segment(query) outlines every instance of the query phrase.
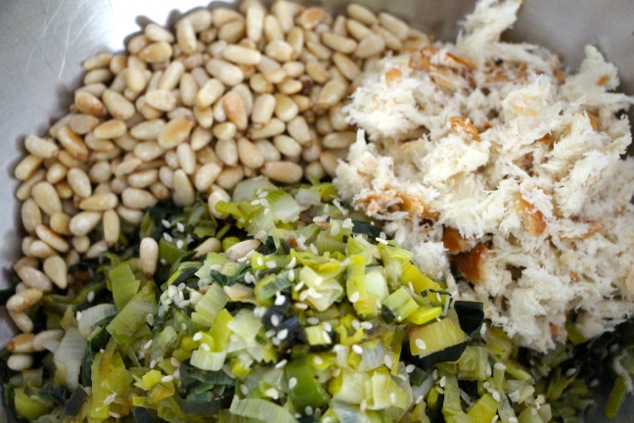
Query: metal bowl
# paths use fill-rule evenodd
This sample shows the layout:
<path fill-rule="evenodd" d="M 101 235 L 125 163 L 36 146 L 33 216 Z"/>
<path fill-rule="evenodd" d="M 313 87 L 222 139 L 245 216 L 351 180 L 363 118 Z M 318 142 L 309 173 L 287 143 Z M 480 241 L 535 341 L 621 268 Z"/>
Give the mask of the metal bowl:
<path fill-rule="evenodd" d="M 124 39 L 150 20 L 163 25 L 173 22 L 181 13 L 196 7 L 207 6 L 208 0 L 182 0 L 175 2 L 164 0 L 107 0 L 85 1 L 47 0 L 1 0 L 0 8 L 0 131 L 3 141 L 0 145 L 0 168 L 4 170 L 1 177 L 0 196 L 6 202 L 0 209 L 0 237 L 5 240 L 0 247 L 0 266 L 3 271 L 0 289 L 8 287 L 11 263 L 19 257 L 21 232 L 18 217 L 19 206 L 13 195 L 18 183 L 12 178 L 14 167 L 23 153 L 22 138 L 31 133 L 43 135 L 53 120 L 62 116 L 71 102 L 72 94 L 79 85 L 82 73 L 81 61 L 94 54 L 106 51 L 122 51 Z M 509 40 L 540 44 L 559 54 L 569 69 L 574 70 L 583 57 L 583 49 L 586 44 L 595 44 L 619 69 L 622 91 L 634 95 L 634 3 L 630 0 L 611 0 L 607 3 L 588 0 L 525 0 L 515 27 L 504 36 Z M 459 28 L 459 22 L 474 8 L 475 0 L 357 0 L 376 10 L 386 10 L 405 19 L 413 26 L 444 40 L 454 39 Z M 15 330 L 2 307 L 0 307 L 0 345 L 5 344 Z M 633 404 L 627 403 L 616 422 L 632 421 Z M 342 0 L 324 0 L 325 5 L 336 12 L 350 2 Z M 586 420 L 592 422 L 602 421 L 601 408 L 598 404 Z M 8 421 L 3 412 L 0 406 L 0 421 Z M 230 0 L 211 3 L 235 3 Z M 632 111 L 629 118 L 634 120 Z"/>

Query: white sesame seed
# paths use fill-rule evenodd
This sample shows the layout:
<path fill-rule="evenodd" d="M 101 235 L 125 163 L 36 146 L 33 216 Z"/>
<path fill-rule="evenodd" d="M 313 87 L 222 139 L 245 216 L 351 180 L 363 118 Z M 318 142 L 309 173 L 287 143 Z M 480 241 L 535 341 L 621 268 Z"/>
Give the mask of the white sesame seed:
<path fill-rule="evenodd" d="M 279 397 L 279 392 L 274 388 L 270 388 L 265 391 L 265 395 L 273 399 L 278 399 Z"/>
<path fill-rule="evenodd" d="M 193 337 L 193 341 L 198 342 L 202 340 L 203 338 L 203 334 L 201 332 L 197 332 Z"/>
<path fill-rule="evenodd" d="M 152 360 L 150 363 L 149 367 L 152 369 L 156 366 L 157 362 L 156 360 Z"/>
<path fill-rule="evenodd" d="M 178 368 L 180 365 L 180 361 L 174 357 L 173 356 L 170 360 L 170 364 L 174 367 Z"/>
<path fill-rule="evenodd" d="M 285 359 L 283 359 L 275 365 L 275 368 L 281 369 L 282 368 L 287 364 L 287 360 Z"/>
<path fill-rule="evenodd" d="M 270 260 L 266 262 L 266 267 L 269 269 L 275 269 L 277 268 L 277 264 L 274 260 Z"/>
<path fill-rule="evenodd" d="M 501 398 L 499 393 L 497 391 L 493 391 L 492 394 L 493 399 L 497 402 L 500 402 Z"/>
<path fill-rule="evenodd" d="M 361 327 L 365 329 L 365 330 L 369 330 L 373 328 L 373 324 L 370 322 L 365 321 L 360 323 Z"/>
<path fill-rule="evenodd" d="M 333 329 L 332 330 L 332 325 L 328 322 L 322 322 L 322 326 L 327 332 L 331 332 Z"/>
<path fill-rule="evenodd" d="M 95 295 L 94 291 L 90 291 L 87 296 L 87 298 L 88 302 L 92 303 L 94 301 Z"/>
<path fill-rule="evenodd" d="M 280 294 L 279 291 L 276 293 L 276 297 L 274 303 L 276 306 L 280 306 L 284 304 L 286 300 L 286 298 L 285 296 Z"/>
<path fill-rule="evenodd" d="M 177 248 L 182 249 L 184 245 L 184 244 L 183 240 L 180 240 L 180 239 L 176 241 L 176 244 Z"/>
<path fill-rule="evenodd" d="M 310 293 L 310 291 L 308 290 L 303 290 L 299 295 L 299 300 L 303 302 L 304 301 L 307 299 Z"/>
<path fill-rule="evenodd" d="M 241 385 L 240 386 L 240 390 L 243 395 L 247 395 L 249 391 L 247 386 L 243 384 Z"/>
<path fill-rule="evenodd" d="M 168 221 L 164 219 L 161 222 L 164 227 L 169 229 L 171 227 L 171 223 Z"/>
<path fill-rule="evenodd" d="M 173 237 L 168 233 L 163 233 L 163 237 L 166 241 L 171 243 L 172 241 L 173 243 Z"/>
<path fill-rule="evenodd" d="M 396 404 L 396 400 L 397 398 L 395 393 L 393 392 L 391 393 L 390 394 L 390 400 L 392 404 Z"/>
<path fill-rule="evenodd" d="M 288 335 L 288 329 L 285 328 L 281 330 L 277 333 L 277 339 L 279 339 L 281 341 L 286 339 Z"/>
<path fill-rule="evenodd" d="M 161 382 L 165 383 L 169 383 L 169 382 L 173 381 L 174 377 L 171 375 L 166 375 L 168 376 L 164 376 L 161 380 Z"/>
<path fill-rule="evenodd" d="M 361 412 L 365 412 L 365 411 L 367 408 L 367 401 L 364 399 L 363 399 L 360 404 L 360 408 Z"/>
<path fill-rule="evenodd" d="M 355 344 L 355 345 L 352 346 L 353 353 L 354 352 L 360 355 L 363 353 L 363 348 L 360 346 Z"/>
<path fill-rule="evenodd" d="M 421 395 L 417 397 L 415 401 L 416 404 L 420 404 L 423 400 L 424 399 L 423 395 Z"/>
<path fill-rule="evenodd" d="M 322 358 L 318 356 L 314 356 L 313 359 L 314 364 L 318 366 L 322 365 L 323 364 L 323 360 Z"/>
<path fill-rule="evenodd" d="M 111 411 L 109 411 L 109 416 L 114 418 L 117 419 L 121 418 L 121 415 L 115 412 Z"/>
<path fill-rule="evenodd" d="M 319 319 L 315 317 L 310 317 L 306 319 L 307 323 L 311 325 L 315 325 L 319 324 Z"/>
<path fill-rule="evenodd" d="M 351 324 L 354 330 L 359 330 L 360 328 L 360 322 L 358 320 L 354 319 Z"/>
<path fill-rule="evenodd" d="M 411 364 L 407 365 L 405 369 L 406 371 L 406 373 L 412 373 L 415 369 L 416 368 L 415 365 Z"/>
<path fill-rule="evenodd" d="M 318 249 L 317 248 L 314 244 L 310 244 L 309 248 L 314 255 L 319 255 Z"/>
<path fill-rule="evenodd" d="M 388 241 L 384 240 L 386 239 L 378 238 L 377 236 L 376 241 L 385 245 L 388 245 Z"/>
<path fill-rule="evenodd" d="M 272 338 L 275 334 L 276 333 L 274 329 L 271 329 L 269 330 L 265 333 L 266 338 L 267 337 L 268 338 Z"/>
<path fill-rule="evenodd" d="M 310 416 L 313 415 L 313 408 L 310 406 L 306 406 L 305 410 L 304 410 L 306 415 Z"/>
<path fill-rule="evenodd" d="M 154 315 L 152 313 L 148 313 L 148 315 L 146 317 L 146 322 L 151 326 L 155 325 L 154 324 Z"/>
<path fill-rule="evenodd" d="M 353 292 L 349 297 L 350 304 L 351 303 L 356 303 L 359 299 L 360 295 L 359 292 Z"/>
<path fill-rule="evenodd" d="M 387 355 L 385 356 L 384 357 L 384 365 L 389 368 L 391 369 L 392 367 L 392 360 L 391 356 Z"/>
<path fill-rule="evenodd" d="M 419 349 L 424 350 L 426 349 L 426 344 L 423 339 L 416 339 L 415 344 Z"/>
<path fill-rule="evenodd" d="M 271 322 L 272 326 L 276 327 L 279 326 L 280 320 L 279 316 L 277 314 L 273 314 L 271 317 Z"/>
<path fill-rule="evenodd" d="M 506 370 L 506 366 L 502 363 L 498 362 L 494 364 L 494 368 L 498 370 Z"/>
<path fill-rule="evenodd" d="M 81 311 L 77 311 L 76 314 L 76 320 L 79 321 L 81 319 L 82 315 Z"/>
<path fill-rule="evenodd" d="M 495 415 L 491 421 L 491 423 L 496 423 L 498 421 L 499 417 L 498 415 Z"/>
<path fill-rule="evenodd" d="M 289 269 L 293 269 L 296 265 L 296 257 L 292 257 L 290 261 L 287 265 L 286 268 Z"/>
<path fill-rule="evenodd" d="M 297 385 L 298 381 L 295 377 L 291 377 L 288 382 L 288 385 L 289 389 L 292 389 Z"/>
<path fill-rule="evenodd" d="M 295 279 L 295 273 L 294 271 L 290 271 L 289 273 L 288 271 L 288 277 L 290 282 L 293 282 Z M 300 283 L 302 283 L 301 281 Z"/>
<path fill-rule="evenodd" d="M 152 347 L 153 340 L 151 340 L 147 341 L 143 346 L 143 349 L 146 350 L 147 350 Z"/>
<path fill-rule="evenodd" d="M 577 371 L 577 369 L 575 368 L 570 368 L 565 372 L 565 376 L 568 377 L 570 377 L 574 375 Z"/>
<path fill-rule="evenodd" d="M 264 265 L 264 261 L 262 257 L 260 256 L 258 256 L 256 260 L 256 263 L 258 267 L 263 267 Z"/>
<path fill-rule="evenodd" d="M 298 302 L 293 305 L 296 309 L 304 310 L 308 309 L 308 305 L 304 303 Z"/>
<path fill-rule="evenodd" d="M 444 375 L 439 381 L 439 386 L 442 388 L 444 388 L 446 384 L 446 378 Z"/>

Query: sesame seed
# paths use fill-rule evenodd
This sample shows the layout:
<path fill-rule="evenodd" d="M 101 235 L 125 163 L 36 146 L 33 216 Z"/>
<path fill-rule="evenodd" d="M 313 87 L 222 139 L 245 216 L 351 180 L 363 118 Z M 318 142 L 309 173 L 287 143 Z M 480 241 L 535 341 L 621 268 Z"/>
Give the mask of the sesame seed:
<path fill-rule="evenodd" d="M 367 408 L 367 401 L 364 399 L 363 399 L 360 404 L 360 410 L 364 413 Z"/>
<path fill-rule="evenodd" d="M 442 388 L 444 388 L 446 384 L 446 378 L 444 375 L 439 381 L 439 386 Z"/>
<path fill-rule="evenodd" d="M 201 348 L 206 352 L 210 352 L 210 346 L 207 344 L 203 344 L 205 343 L 201 344 Z"/>
<path fill-rule="evenodd" d="M 385 245 L 388 245 L 388 241 L 384 240 L 386 239 L 378 238 L 377 236 L 376 241 L 378 242 Z"/>
<path fill-rule="evenodd" d="M 354 225 L 351 219 L 350 218 L 346 218 L 342 223 L 342 228 L 348 229 L 352 229 Z"/>
<path fill-rule="evenodd" d="M 415 344 L 419 349 L 424 350 L 426 349 L 426 343 L 421 339 L 416 339 Z"/>
<path fill-rule="evenodd" d="M 283 359 L 275 365 L 275 368 L 280 369 L 284 367 L 287 363 L 287 360 L 285 359 Z"/>
<path fill-rule="evenodd" d="M 166 241 L 171 243 L 172 241 L 173 243 L 173 237 L 168 233 L 163 233 L 163 237 Z"/>
<path fill-rule="evenodd" d="M 323 360 L 322 358 L 318 356 L 314 356 L 313 359 L 314 364 L 318 366 L 322 365 L 323 364 Z"/>
<path fill-rule="evenodd" d="M 577 371 L 577 369 L 575 368 L 570 368 L 565 372 L 565 376 L 568 377 L 570 377 L 574 375 Z"/>
<path fill-rule="evenodd" d="M 146 350 L 147 350 L 152 347 L 153 340 L 151 340 L 147 341 L 143 346 L 143 349 Z"/>
<path fill-rule="evenodd" d="M 287 264 L 286 268 L 288 269 L 292 269 L 296 266 L 297 260 L 296 262 L 296 257 L 292 257 L 289 263 Z"/>
<path fill-rule="evenodd" d="M 349 297 L 349 301 L 354 304 L 355 303 L 359 300 L 359 296 L 360 296 L 359 292 L 353 292 Z"/>
<path fill-rule="evenodd" d="M 289 273 L 288 271 L 288 275 L 289 281 L 293 282 L 295 279 L 295 273 L 294 271 L 290 271 Z"/>
<path fill-rule="evenodd" d="M 328 322 L 322 322 L 322 326 L 327 332 L 331 332 L 333 329 L 332 330 L 332 325 Z"/>
<path fill-rule="evenodd" d="M 285 328 L 281 330 L 277 333 L 277 339 L 279 339 L 281 341 L 286 339 L 288 335 L 288 329 Z"/>
<path fill-rule="evenodd" d="M 240 390 L 243 395 L 247 395 L 248 393 L 248 387 L 246 385 L 242 384 L 241 386 L 240 384 Z"/>
<path fill-rule="evenodd" d="M 319 255 L 318 249 L 317 248 L 314 244 L 310 244 L 309 249 L 310 247 L 311 252 L 315 255 Z"/>
<path fill-rule="evenodd" d="M 156 360 L 152 360 L 150 363 L 149 367 L 152 369 L 153 368 L 156 366 L 157 362 Z"/>
<path fill-rule="evenodd" d="M 351 324 L 353 328 L 353 329 L 358 330 L 360 329 L 360 322 L 358 320 L 354 319 Z"/>
<path fill-rule="evenodd" d="M 274 329 L 270 329 L 272 330 L 268 330 L 265 334 L 266 337 L 268 338 L 272 338 L 275 334 L 276 333 Z"/>
<path fill-rule="evenodd" d="M 87 298 L 88 302 L 92 303 L 94 301 L 95 295 L 94 291 L 90 291 L 87 296 Z"/>
<path fill-rule="evenodd" d="M 279 290 L 276 294 L 276 297 L 274 303 L 276 306 L 280 306 L 284 304 L 286 300 L 286 298 L 284 295 L 280 295 Z"/>
<path fill-rule="evenodd" d="M 180 361 L 174 357 L 173 356 L 170 360 L 170 364 L 174 367 L 176 367 L 176 368 L 180 366 Z"/>
<path fill-rule="evenodd" d="M 304 410 L 306 415 L 310 416 L 313 415 L 313 408 L 310 406 L 306 406 L 305 410 Z"/>
<path fill-rule="evenodd" d="M 309 290 L 303 290 L 299 295 L 299 300 L 303 302 L 304 301 L 308 298 L 309 294 Z"/>
<path fill-rule="evenodd" d="M 506 370 L 506 366 L 502 363 L 498 362 L 494 364 L 494 368 L 498 370 L 502 370 L 502 371 Z"/>
<path fill-rule="evenodd" d="M 421 395 L 417 397 L 415 401 L 416 404 L 420 404 L 423 400 L 424 399 L 423 395 Z"/>
<path fill-rule="evenodd" d="M 278 399 L 279 397 L 279 392 L 274 388 L 270 388 L 265 391 L 265 395 L 273 399 Z"/>
<path fill-rule="evenodd" d="M 298 309 L 305 310 L 308 308 L 308 305 L 304 303 L 298 302 L 293 305 L 293 306 Z"/>
<path fill-rule="evenodd" d="M 365 329 L 365 330 L 369 330 L 373 328 L 373 324 L 371 322 L 367 322 L 365 321 L 360 323 L 361 327 Z"/>
<path fill-rule="evenodd" d="M 179 232 L 183 232 L 185 231 L 185 227 L 183 223 L 179 222 L 177 222 L 176 225 L 177 229 Z"/>
<path fill-rule="evenodd" d="M 293 377 L 291 378 L 290 378 L 288 383 L 289 389 L 293 389 L 297 384 L 298 382 L 297 378 Z"/>
<path fill-rule="evenodd" d="M 266 267 L 269 269 L 275 269 L 277 268 L 277 264 L 274 260 L 270 260 L 266 262 Z"/>
<path fill-rule="evenodd" d="M 352 346 L 353 353 L 354 352 L 360 355 L 363 353 L 363 348 L 360 346 L 355 344 L 355 345 Z"/>
<path fill-rule="evenodd" d="M 384 365 L 389 368 L 391 369 L 392 367 L 392 360 L 391 356 L 387 355 L 385 356 L 384 357 Z"/>
<path fill-rule="evenodd" d="M 315 317 L 311 317 L 307 318 L 307 323 L 311 325 L 315 325 L 319 324 L 319 319 Z"/>
<path fill-rule="evenodd" d="M 260 256 L 258 256 L 256 260 L 256 263 L 258 267 L 262 267 L 264 266 L 264 262 L 262 257 Z"/>
<path fill-rule="evenodd" d="M 180 239 L 176 241 L 176 244 L 177 248 L 182 249 L 184 245 L 184 244 L 183 240 L 180 240 Z"/>
<path fill-rule="evenodd" d="M 76 314 L 76 320 L 79 321 L 81 319 L 82 315 L 81 311 L 77 311 Z"/>
<path fill-rule="evenodd" d="M 197 332 L 193 337 L 193 341 L 198 342 L 202 340 L 203 338 L 203 334 L 201 332 Z"/>
<path fill-rule="evenodd" d="M 168 376 L 164 376 L 161 380 L 161 382 L 165 383 L 169 383 L 169 382 L 173 381 L 174 377 L 171 375 L 166 375 Z"/>
<path fill-rule="evenodd" d="M 111 411 L 109 411 L 109 416 L 114 418 L 117 419 L 121 418 L 121 415 L 115 412 Z"/>
<path fill-rule="evenodd" d="M 496 423 L 498 421 L 499 417 L 498 415 L 495 415 L 492 420 L 491 423 Z"/>
<path fill-rule="evenodd" d="M 492 394 L 493 399 L 497 402 L 500 402 L 501 400 L 500 394 L 496 391 L 493 391 Z"/>
<path fill-rule="evenodd" d="M 161 222 L 164 227 L 169 229 L 171 227 L 171 223 L 165 219 L 164 218 Z"/>
<path fill-rule="evenodd" d="M 391 393 L 390 394 L 390 400 L 392 404 L 396 404 L 396 400 L 397 398 L 395 393 L 393 392 Z"/>
<path fill-rule="evenodd" d="M 271 322 L 272 326 L 276 327 L 279 326 L 280 320 L 279 316 L 275 314 L 274 313 L 271 317 Z"/>
<path fill-rule="evenodd" d="M 411 373 L 415 370 L 416 366 L 412 364 L 408 364 L 410 365 L 407 365 L 405 369 L 406 371 L 406 373 Z"/>

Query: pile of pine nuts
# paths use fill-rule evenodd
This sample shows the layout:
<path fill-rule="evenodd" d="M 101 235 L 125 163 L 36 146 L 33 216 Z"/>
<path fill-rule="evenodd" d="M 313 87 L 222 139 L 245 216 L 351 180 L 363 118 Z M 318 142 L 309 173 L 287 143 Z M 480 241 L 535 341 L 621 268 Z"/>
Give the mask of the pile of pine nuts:
<path fill-rule="evenodd" d="M 223 6 L 195 10 L 181 17 L 172 31 L 151 22 L 127 43 L 127 51 L 120 54 L 101 53 L 84 61 L 83 86 L 76 91 L 68 114 L 53 124 L 46 137 L 28 136 L 24 142 L 28 154 L 15 168 L 15 177 L 22 182 L 15 195 L 22 202 L 21 219 L 27 234 L 22 243 L 23 256 L 13 267 L 21 281 L 5 306 L 22 333 L 9 342 L 9 367 L 17 371 L 33 365 L 29 354 L 42 349 L 45 341 L 62 337 L 62 330 L 47 331 L 34 335 L 29 310 L 47 291 L 73 289 L 68 267 L 84 258 L 96 258 L 119 241 L 121 224 L 139 225 L 145 209 L 166 200 L 182 206 L 194 204 L 198 192 L 207 193 L 211 210 L 241 180 L 261 173 L 280 183 L 294 183 L 305 177 L 321 179 L 334 174 L 338 159 L 346 155 L 348 146 L 355 140 L 355 130 L 348 125 L 341 109 L 365 66 L 389 53 L 412 51 L 429 45 L 429 38 L 388 13 L 377 14 L 362 6 L 350 3 L 346 16 L 333 17 L 321 7 L 307 7 L 287 1 L 276 1 L 268 11 L 258 0 L 244 0 L 237 11 Z M 157 263 L 144 263 L 144 269 L 151 274 Z"/>

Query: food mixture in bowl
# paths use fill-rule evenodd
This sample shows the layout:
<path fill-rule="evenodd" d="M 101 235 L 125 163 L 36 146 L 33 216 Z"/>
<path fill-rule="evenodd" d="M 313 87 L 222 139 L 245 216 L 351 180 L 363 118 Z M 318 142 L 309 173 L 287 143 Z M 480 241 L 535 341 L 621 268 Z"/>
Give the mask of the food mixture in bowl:
<path fill-rule="evenodd" d="M 591 45 L 578 72 L 568 74 L 553 54 L 533 45 L 500 42 L 500 34 L 514 23 L 520 1 L 480 1 L 455 43 L 440 43 L 394 16 L 351 3 L 345 15 L 333 17 L 323 9 L 277 0 L 268 10 L 257 0 L 244 0 L 236 10 L 217 4 L 187 13 L 169 30 L 151 22 L 128 41 L 124 54 L 101 53 L 84 61 L 85 77 L 67 114 L 42 137 L 31 135 L 24 140 L 28 154 L 15 168 L 25 236 L 6 306 L 20 333 L 5 346 L 5 403 L 21 419 L 40 422 L 169 421 L 381 422 L 385 421 L 512 422 L 574 421 L 597 397 L 598 376 L 616 374 L 605 414 L 613 417 L 631 386 L 634 367 L 631 330 L 634 230 L 634 164 L 621 158 L 632 139 L 626 112 L 634 99 L 616 92 L 617 72 Z"/>

